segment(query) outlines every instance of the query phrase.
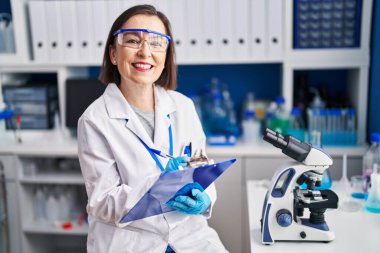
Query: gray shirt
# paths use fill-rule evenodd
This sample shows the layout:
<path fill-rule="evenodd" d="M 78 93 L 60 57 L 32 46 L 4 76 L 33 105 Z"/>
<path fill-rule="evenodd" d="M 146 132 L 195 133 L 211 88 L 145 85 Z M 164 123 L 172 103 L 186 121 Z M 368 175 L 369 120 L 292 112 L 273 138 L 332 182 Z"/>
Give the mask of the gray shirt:
<path fill-rule="evenodd" d="M 131 107 L 137 115 L 140 121 L 148 134 L 153 141 L 154 135 L 155 117 L 155 113 L 153 112 L 145 112 L 134 106 L 130 104 Z"/>

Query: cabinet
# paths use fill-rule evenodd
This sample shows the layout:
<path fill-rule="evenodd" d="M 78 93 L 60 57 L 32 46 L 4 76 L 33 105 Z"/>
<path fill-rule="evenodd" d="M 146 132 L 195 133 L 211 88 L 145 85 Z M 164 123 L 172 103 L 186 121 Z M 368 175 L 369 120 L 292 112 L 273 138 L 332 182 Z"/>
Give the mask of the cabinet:
<path fill-rule="evenodd" d="M 14 20 L 16 43 L 16 53 L 12 55 L 0 55 L 0 87 L 10 80 L 16 80 L 32 75 L 54 75 L 57 83 L 60 119 L 60 126 L 58 130 L 22 131 L 23 144 L 15 144 L 12 132 L 8 131 L 0 143 L 0 157 L 10 172 L 15 173 L 13 181 L 8 182 L 10 200 L 13 204 L 12 219 L 16 225 L 12 231 L 13 252 L 54 252 L 58 250 L 71 252 L 84 251 L 86 227 L 78 228 L 69 231 L 64 231 L 50 227 L 39 226 L 27 222 L 32 220 L 32 200 L 35 189 L 41 185 L 68 185 L 81 191 L 83 184 L 80 176 L 69 174 L 53 175 L 45 173 L 33 177 L 24 175 L 22 161 L 26 159 L 69 158 L 77 158 L 76 140 L 71 137 L 66 127 L 65 116 L 66 101 L 65 84 L 67 78 L 81 77 L 85 78 L 89 76 L 91 67 L 100 67 L 100 61 L 35 62 L 32 57 L 31 43 L 27 7 L 30 0 L 11 0 L 12 11 Z M 283 32 L 279 42 L 282 54 L 276 57 L 251 54 L 241 55 L 234 57 L 224 55 L 220 57 L 215 52 L 197 57 L 189 57 L 181 53 L 177 63 L 181 65 L 227 64 L 263 64 L 272 63 L 281 64 L 282 94 L 285 98 L 288 110 L 293 106 L 294 80 L 295 71 L 303 70 L 307 71 L 345 69 L 347 77 L 346 89 L 351 91 L 349 99 L 357 111 L 358 135 L 360 144 L 364 144 L 366 130 L 369 59 L 369 48 L 372 8 L 372 0 L 362 1 L 362 14 L 360 48 L 348 49 L 293 49 L 293 21 L 294 1 L 283 1 L 281 11 Z M 239 144 L 235 147 L 223 148 L 208 148 L 209 157 L 219 160 L 236 156 L 239 160 L 227 173 L 216 182 L 219 197 L 209 224 L 216 229 L 227 248 L 233 253 L 248 252 L 249 238 L 246 205 L 245 180 L 270 178 L 277 167 L 285 163 L 288 159 L 270 147 L 247 147 Z M 349 173 L 356 174 L 360 172 L 362 155 L 366 147 L 344 148 L 327 149 L 327 152 L 333 155 L 334 163 L 331 169 L 332 179 L 340 179 L 341 159 L 343 152 L 348 154 Z M 160 0 L 160 3 L 166 3 L 168 11 L 176 8 L 187 9 L 187 3 Z M 257 16 L 251 17 L 245 12 L 240 18 L 237 5 L 231 4 L 240 21 L 253 22 Z M 253 39 L 253 31 L 249 31 L 249 41 L 251 50 L 259 40 Z M 190 43 L 183 32 L 180 32 L 182 45 Z M 260 1 L 254 0 L 243 0 L 251 7 Z M 174 23 L 172 28 L 180 27 L 185 24 Z M 212 40 L 218 38 L 217 34 L 210 34 Z M 169 19 L 180 15 L 171 13 Z M 209 1 L 214 3 L 219 5 L 218 1 Z M 3 100 L 0 92 L 0 102 Z M 211 22 L 206 24 L 208 28 Z"/>
<path fill-rule="evenodd" d="M 243 206 L 243 189 L 244 185 L 243 180 L 243 163 L 241 158 L 238 158 L 237 162 L 233 165 L 217 180 L 215 184 L 217 191 L 217 200 L 214 206 L 212 215 L 209 221 L 209 225 L 215 229 L 227 249 L 231 252 L 247 252 L 244 249 L 244 244 L 242 239 L 244 234 L 242 227 L 245 219 L 244 218 L 242 204 Z M 216 162 L 225 160 L 231 157 L 212 157 Z"/>
<path fill-rule="evenodd" d="M 84 221 L 78 223 L 78 209 L 84 212 L 86 198 L 82 175 L 78 166 L 76 170 L 64 171 L 60 171 L 56 166 L 58 160 L 63 161 L 69 159 L 74 159 L 69 157 L 39 155 L 41 156 L 9 156 L 1 155 L 0 162 L 3 163 L 8 175 L 7 192 L 9 211 L 9 215 L 11 252 L 86 252 L 86 238 L 88 227 Z M 70 192 L 72 196 L 77 198 L 75 205 L 75 213 L 71 213 L 69 219 L 72 225 L 71 229 L 62 229 L 62 222 L 55 222 L 54 224 L 47 220 L 46 213 L 43 221 L 36 218 L 36 190 L 41 187 L 45 187 L 46 201 L 48 196 L 57 194 L 56 190 L 64 187 L 73 189 Z M 69 209 L 70 203 L 61 203 L 57 200 L 57 204 L 62 209 Z M 44 211 L 49 212 L 49 207 L 45 201 Z M 59 201 L 59 196 L 56 197 Z"/>
<path fill-rule="evenodd" d="M 6 208 L 5 213 L 2 218 L 6 219 L 5 227 L 5 231 L 1 231 L 4 237 L 0 240 L 4 240 L 8 235 L 9 239 L 7 243 L 7 247 L 10 253 L 14 253 L 21 252 L 21 245 L 16 242 L 20 241 L 21 236 L 19 226 L 20 228 L 19 209 L 20 211 L 18 200 L 19 187 L 17 177 L 17 172 L 15 169 L 15 163 L 16 161 L 15 156 L 9 155 L 0 156 L 0 166 L 4 169 L 5 181 L 0 183 L 5 183 L 6 203 L 3 203 Z M 3 249 L 3 244 L 2 246 L 0 249 Z"/>

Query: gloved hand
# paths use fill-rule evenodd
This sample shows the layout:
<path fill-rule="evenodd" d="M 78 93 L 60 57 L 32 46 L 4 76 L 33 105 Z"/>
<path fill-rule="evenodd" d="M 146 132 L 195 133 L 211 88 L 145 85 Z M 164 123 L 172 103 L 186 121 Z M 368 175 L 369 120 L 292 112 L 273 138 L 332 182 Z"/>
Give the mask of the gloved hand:
<path fill-rule="evenodd" d="M 169 160 L 165 168 L 165 172 L 173 171 L 178 170 L 178 166 L 183 166 L 184 168 L 187 164 L 187 160 L 188 162 L 189 157 L 185 156 L 178 156 L 180 157 L 173 158 Z"/>
<path fill-rule="evenodd" d="M 203 187 L 198 183 L 192 183 L 187 185 L 180 189 L 172 199 L 167 202 L 167 205 L 179 211 L 187 214 L 191 214 L 195 215 L 204 213 L 209 207 L 211 203 L 211 201 L 207 193 L 205 193 Z"/>

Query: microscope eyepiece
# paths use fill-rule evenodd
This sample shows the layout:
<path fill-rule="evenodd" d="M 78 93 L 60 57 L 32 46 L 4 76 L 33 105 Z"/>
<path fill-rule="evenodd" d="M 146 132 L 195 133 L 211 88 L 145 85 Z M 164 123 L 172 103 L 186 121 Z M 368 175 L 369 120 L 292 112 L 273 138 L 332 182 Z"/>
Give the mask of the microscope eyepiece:
<path fill-rule="evenodd" d="M 263 139 L 278 148 L 282 149 L 286 148 L 287 144 L 287 143 L 285 140 L 284 136 L 283 136 L 278 132 L 276 132 L 268 128 L 266 128 L 266 133 L 265 131 Z"/>
<path fill-rule="evenodd" d="M 292 158 L 300 162 L 304 161 L 306 157 L 309 153 L 311 149 L 311 145 L 303 142 L 299 140 L 292 136 L 288 135 L 284 136 L 279 133 L 272 130 L 268 128 L 266 128 L 263 139 L 276 147 L 281 149 L 283 153 Z"/>

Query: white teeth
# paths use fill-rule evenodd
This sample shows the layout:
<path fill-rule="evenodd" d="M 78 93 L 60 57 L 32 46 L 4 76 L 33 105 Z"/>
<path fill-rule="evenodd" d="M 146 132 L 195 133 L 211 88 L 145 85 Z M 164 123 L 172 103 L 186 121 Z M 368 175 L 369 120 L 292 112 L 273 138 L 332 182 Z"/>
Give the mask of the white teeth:
<path fill-rule="evenodd" d="M 143 64 L 138 63 L 134 64 L 135 67 L 145 69 L 150 69 L 152 65 L 147 64 Z"/>

